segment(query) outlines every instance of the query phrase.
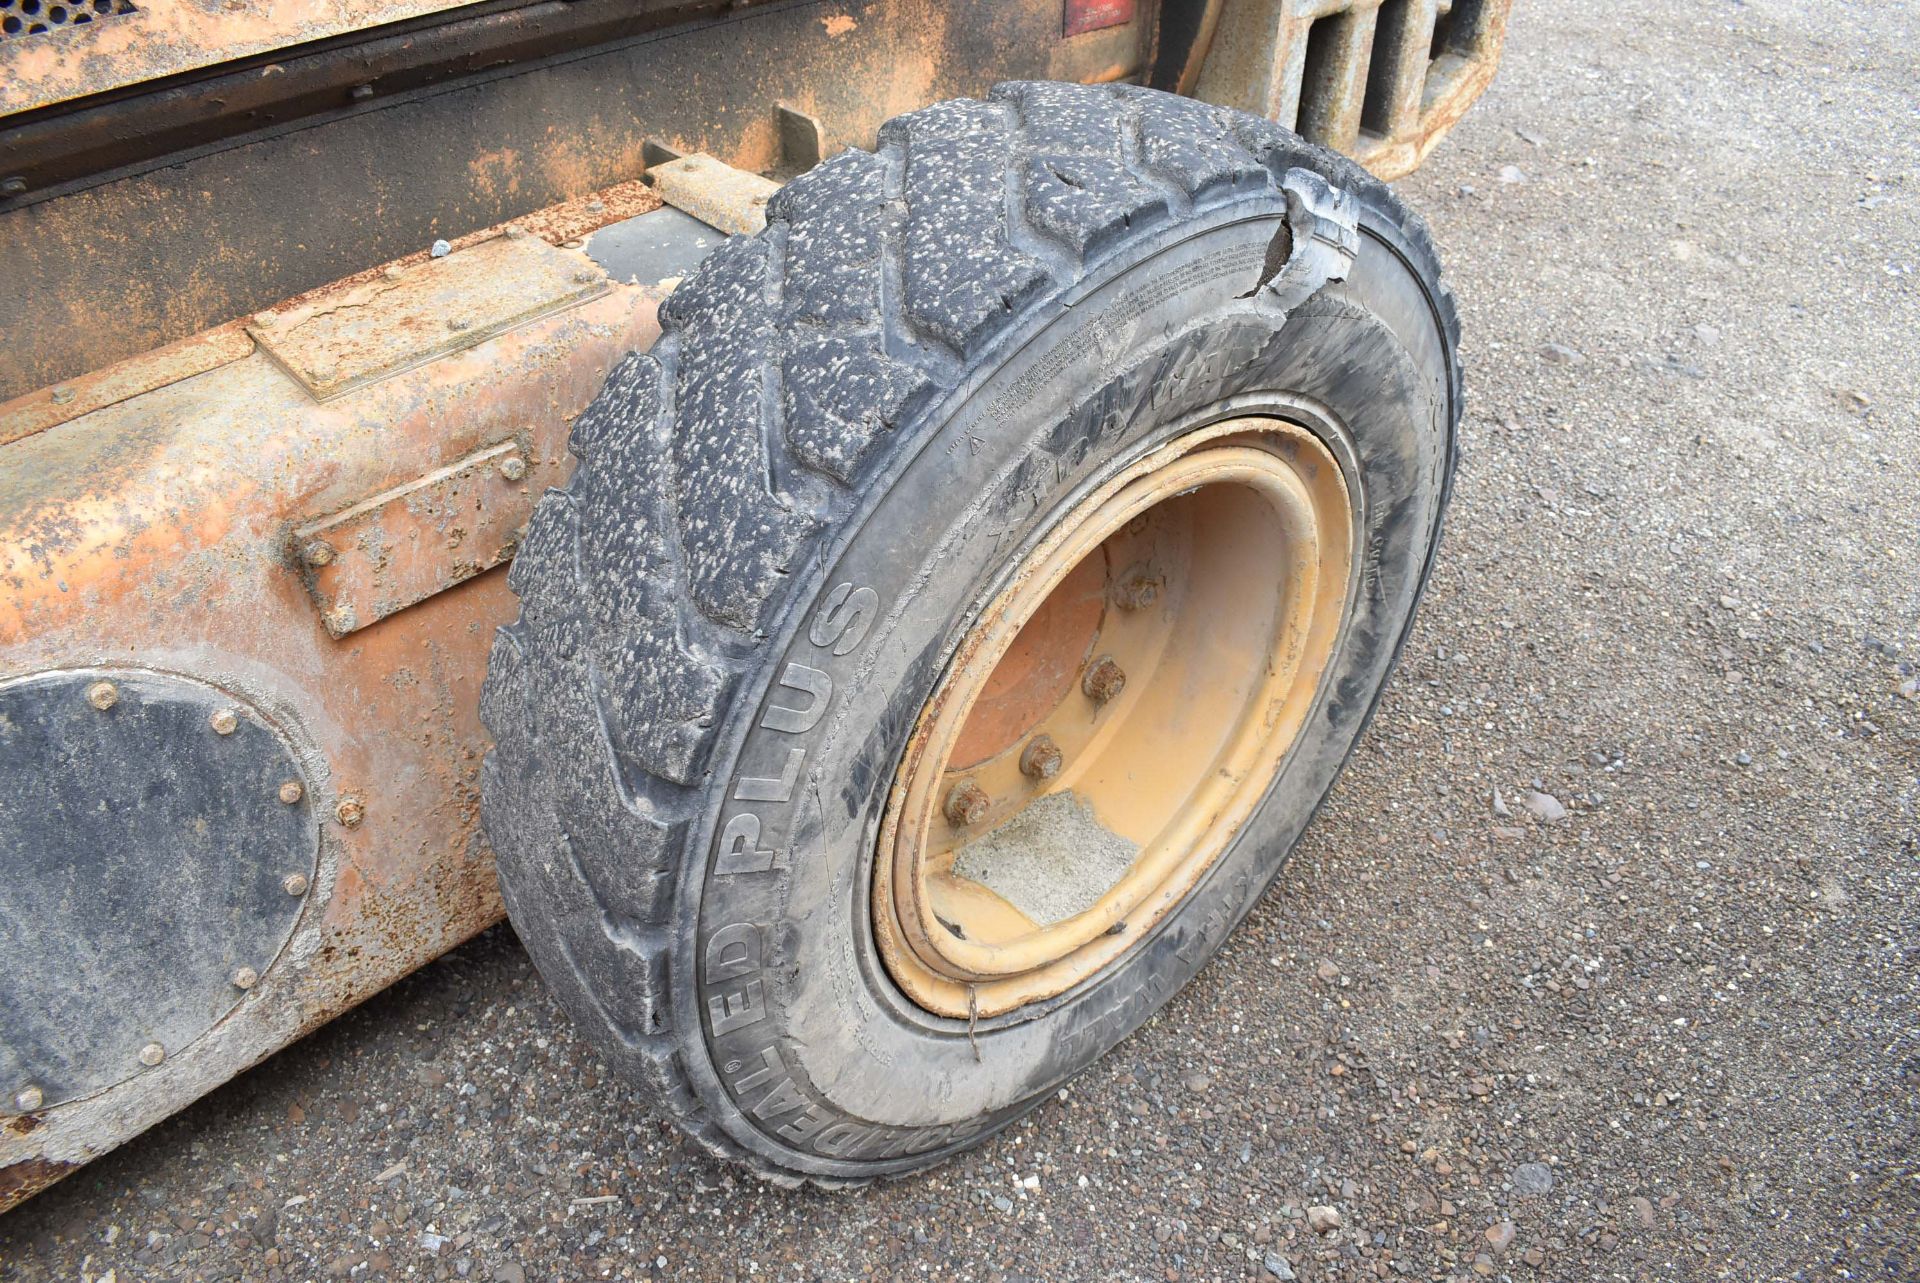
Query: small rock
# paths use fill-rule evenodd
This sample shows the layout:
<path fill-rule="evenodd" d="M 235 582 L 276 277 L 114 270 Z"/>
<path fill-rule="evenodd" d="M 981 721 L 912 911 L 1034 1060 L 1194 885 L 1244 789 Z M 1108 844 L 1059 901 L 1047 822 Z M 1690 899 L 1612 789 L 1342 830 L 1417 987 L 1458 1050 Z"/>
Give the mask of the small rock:
<path fill-rule="evenodd" d="M 1276 1253 L 1269 1252 L 1264 1255 L 1262 1264 L 1266 1273 L 1274 1279 L 1286 1281 L 1295 1280 L 1296 1276 L 1288 1260 Z"/>
<path fill-rule="evenodd" d="M 1316 1233 L 1329 1234 L 1339 1229 L 1341 1224 L 1341 1216 L 1337 1209 L 1330 1206 L 1321 1205 L 1306 1208 L 1306 1219 L 1309 1228 Z"/>
<path fill-rule="evenodd" d="M 1573 365 L 1584 361 L 1584 356 L 1579 352 L 1565 345 L 1557 343 L 1548 343 L 1540 349 L 1540 357 L 1549 364 L 1562 365 Z"/>
<path fill-rule="evenodd" d="M 1190 1091 L 1200 1093 L 1207 1091 L 1212 1081 L 1211 1076 L 1204 1072 L 1196 1071 L 1186 1075 L 1182 1080 L 1184 1086 Z"/>
<path fill-rule="evenodd" d="M 1002 1213 L 1011 1213 L 1014 1208 L 1013 1202 L 1004 1195 L 996 1195 L 992 1200 L 993 1206 Z"/>
<path fill-rule="evenodd" d="M 1546 1163 L 1530 1162 L 1519 1165 L 1512 1174 L 1510 1180 L 1514 1193 L 1523 1196 L 1533 1196 L 1544 1195 L 1550 1191 L 1554 1182 L 1553 1170 Z"/>
<path fill-rule="evenodd" d="M 1539 791 L 1529 791 L 1521 800 L 1521 806 L 1536 818 L 1544 822 L 1558 822 L 1567 818 L 1567 812 L 1563 804 L 1553 796 Z"/>
<path fill-rule="evenodd" d="M 1492 791 L 1491 808 L 1492 814 L 1500 818 L 1511 818 L 1511 812 L 1497 786 Z"/>
<path fill-rule="evenodd" d="M 1517 166 L 1509 164 L 1501 167 L 1498 173 L 1498 180 L 1504 184 L 1522 184 L 1527 182 L 1528 178 L 1524 171 Z"/>
<path fill-rule="evenodd" d="M 1515 132 L 1518 137 L 1532 146 L 1539 147 L 1545 145 L 1545 140 L 1540 136 L 1523 128 L 1516 128 Z"/>
<path fill-rule="evenodd" d="M 1516 1231 L 1514 1225 L 1508 1221 L 1502 1221 L 1488 1227 L 1484 1232 L 1484 1236 L 1495 1252 L 1503 1252 L 1513 1241 Z"/>
<path fill-rule="evenodd" d="M 492 1276 L 494 1283 L 526 1283 L 525 1271 L 522 1266 L 514 1262 L 508 1262 L 495 1267 Z"/>
<path fill-rule="evenodd" d="M 1530 1266 L 1537 1268 L 1544 1264 L 1546 1258 L 1544 1251 L 1537 1247 L 1533 1247 L 1526 1250 L 1523 1254 L 1523 1260 Z"/>
<path fill-rule="evenodd" d="M 1713 325 L 1702 323 L 1692 327 L 1692 332 L 1696 340 L 1703 346 L 1714 346 L 1719 343 L 1721 336 L 1721 331 Z"/>
<path fill-rule="evenodd" d="M 1733 759 L 1736 765 L 1744 767 L 1751 765 L 1752 761 L 1751 755 L 1747 752 L 1743 750 L 1736 753 Z"/>
<path fill-rule="evenodd" d="M 1639 1225 L 1644 1228 L 1652 1228 L 1655 1223 L 1655 1212 L 1652 1204 L 1646 1197 L 1635 1195 L 1628 1200 L 1630 1206 Z"/>
<path fill-rule="evenodd" d="M 1337 965 L 1329 960 L 1324 960 L 1316 966 L 1316 977 L 1324 982 L 1331 982 L 1337 979 L 1340 973 Z"/>
<path fill-rule="evenodd" d="M 441 258 L 450 254 L 452 247 L 450 243 L 443 239 L 437 239 L 432 244 L 430 250 L 430 258 Z"/>

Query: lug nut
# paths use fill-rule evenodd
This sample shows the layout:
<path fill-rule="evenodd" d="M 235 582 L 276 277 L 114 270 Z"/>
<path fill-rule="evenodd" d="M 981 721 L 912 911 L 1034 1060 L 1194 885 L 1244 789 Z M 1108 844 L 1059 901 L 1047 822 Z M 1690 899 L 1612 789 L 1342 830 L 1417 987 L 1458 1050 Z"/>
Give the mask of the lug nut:
<path fill-rule="evenodd" d="M 337 553 L 333 546 L 325 540 L 317 539 L 309 542 L 302 548 L 301 555 L 306 564 L 313 567 L 322 567 L 332 563 Z"/>
<path fill-rule="evenodd" d="M 286 780 L 279 786 L 278 795 L 280 800 L 287 805 L 297 804 L 304 795 L 304 788 L 298 780 Z"/>
<path fill-rule="evenodd" d="M 1103 656 L 1087 669 L 1082 684 L 1083 692 L 1098 704 L 1104 704 L 1119 696 L 1126 685 L 1126 676 L 1112 656 Z"/>
<path fill-rule="evenodd" d="M 111 681 L 96 681 L 87 688 L 86 697 L 90 705 L 99 711 L 105 711 L 113 707 L 117 702 L 119 697 L 117 688 Z"/>
<path fill-rule="evenodd" d="M 308 879 L 304 874 L 294 873 L 284 878 L 281 884 L 283 891 L 287 894 L 293 896 L 302 896 L 307 892 L 309 885 Z"/>
<path fill-rule="evenodd" d="M 51 401 L 57 405 L 64 405 L 71 404 L 76 398 L 76 391 L 72 387 L 61 386 L 53 389 L 50 395 Z"/>
<path fill-rule="evenodd" d="M 502 476 L 510 482 L 518 482 L 525 477 L 527 470 L 526 462 L 518 456 L 509 456 L 499 463 L 499 470 Z"/>
<path fill-rule="evenodd" d="M 992 805 L 991 797 L 977 784 L 969 780 L 955 785 L 948 794 L 944 808 L 946 818 L 953 827 L 965 827 L 976 823 L 985 818 Z"/>
<path fill-rule="evenodd" d="M 143 1046 L 138 1053 L 139 1062 L 148 1067 L 154 1067 L 159 1065 L 164 1061 L 166 1053 L 163 1047 L 159 1043 L 155 1042 Z"/>
<path fill-rule="evenodd" d="M 1131 577 L 1116 587 L 1114 594 L 1115 604 L 1124 610 L 1135 611 L 1151 606 L 1157 599 L 1162 585 L 1160 579 L 1144 574 L 1140 574 Z"/>
<path fill-rule="evenodd" d="M 19 1090 L 14 1097 L 14 1105 L 19 1112 L 26 1113 L 40 1109 L 44 1103 L 44 1094 L 38 1086 L 29 1085 Z"/>
<path fill-rule="evenodd" d="M 346 828 L 355 828 L 364 820 L 365 810 L 363 802 L 356 796 L 349 795 L 341 797 L 335 807 L 336 820 Z"/>
<path fill-rule="evenodd" d="M 243 966 L 236 970 L 231 979 L 234 986 L 242 990 L 250 990 L 259 980 L 258 972 L 253 967 Z"/>
<path fill-rule="evenodd" d="M 209 725 L 219 735 L 226 736 L 234 733 L 238 725 L 238 718 L 234 710 L 230 708 L 222 708 L 214 711 L 209 718 Z"/>
<path fill-rule="evenodd" d="M 1020 757 L 1019 766 L 1023 774 L 1032 779 L 1045 780 L 1055 777 L 1061 771 L 1065 757 L 1056 743 L 1049 735 L 1042 733 L 1027 744 Z"/>

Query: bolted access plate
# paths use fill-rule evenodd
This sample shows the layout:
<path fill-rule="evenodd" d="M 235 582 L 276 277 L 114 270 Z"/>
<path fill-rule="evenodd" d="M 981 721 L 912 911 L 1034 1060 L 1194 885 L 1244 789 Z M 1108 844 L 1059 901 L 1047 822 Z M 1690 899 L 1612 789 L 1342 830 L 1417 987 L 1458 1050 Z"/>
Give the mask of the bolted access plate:
<path fill-rule="evenodd" d="M 43 673 L 0 684 L 0 1113 L 16 1113 L 24 1099 L 46 1108 L 93 1093 L 160 1066 L 198 1039 L 246 996 L 237 980 L 256 982 L 286 945 L 314 883 L 319 833 L 308 786 L 290 744 L 243 700 L 199 681 L 140 670 Z"/>

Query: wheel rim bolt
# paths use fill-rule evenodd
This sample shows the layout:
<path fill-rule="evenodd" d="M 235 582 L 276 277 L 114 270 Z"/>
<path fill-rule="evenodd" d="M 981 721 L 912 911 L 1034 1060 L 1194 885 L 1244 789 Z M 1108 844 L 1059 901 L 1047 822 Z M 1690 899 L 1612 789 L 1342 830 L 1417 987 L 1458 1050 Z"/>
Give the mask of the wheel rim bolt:
<path fill-rule="evenodd" d="M 1088 669 L 1083 679 L 1083 692 L 1097 704 L 1104 704 L 1119 696 L 1126 684 L 1126 674 L 1111 656 L 1103 656 Z"/>
<path fill-rule="evenodd" d="M 209 716 L 209 723 L 212 729 L 218 734 L 224 736 L 233 734 L 237 728 L 238 722 L 236 713 L 231 708 L 223 708 L 215 711 Z"/>
<path fill-rule="evenodd" d="M 955 827 L 965 827 L 977 823 L 986 817 L 991 808 L 992 800 L 985 790 L 971 780 L 967 780 L 955 785 L 949 792 L 945 802 L 944 811 L 949 823 Z"/>
<path fill-rule="evenodd" d="M 256 970 L 251 967 L 243 966 L 236 970 L 232 977 L 232 985 L 242 990 L 249 990 L 257 983 L 259 978 Z"/>
<path fill-rule="evenodd" d="M 148 1067 L 156 1067 L 165 1060 L 165 1051 L 161 1044 L 155 1042 L 147 1044 L 140 1049 L 138 1056 L 140 1063 Z"/>
<path fill-rule="evenodd" d="M 98 681 L 88 687 L 86 697 L 90 705 L 101 712 L 111 708 L 117 703 L 118 697 L 117 687 L 111 681 Z"/>
<path fill-rule="evenodd" d="M 1143 574 L 1134 576 L 1117 586 L 1114 596 L 1115 604 L 1124 610 L 1135 611 L 1147 608 L 1157 600 L 1162 585 L 1158 579 Z"/>
<path fill-rule="evenodd" d="M 298 873 L 293 873 L 284 878 L 281 884 L 283 891 L 290 896 L 302 896 L 308 891 L 309 881 L 305 875 Z"/>
<path fill-rule="evenodd" d="M 1064 765 L 1064 754 L 1051 736 L 1043 733 L 1030 741 L 1022 752 L 1019 764 L 1021 772 L 1029 778 L 1036 780 L 1047 780 L 1056 777 Z"/>
<path fill-rule="evenodd" d="M 22 1113 L 30 1112 L 40 1109 L 44 1103 L 44 1094 L 39 1087 L 30 1085 L 19 1090 L 14 1097 L 15 1107 Z"/>
<path fill-rule="evenodd" d="M 278 792 L 279 799 L 285 804 L 290 805 L 297 804 L 305 794 L 302 784 L 296 780 L 287 780 L 280 785 Z"/>

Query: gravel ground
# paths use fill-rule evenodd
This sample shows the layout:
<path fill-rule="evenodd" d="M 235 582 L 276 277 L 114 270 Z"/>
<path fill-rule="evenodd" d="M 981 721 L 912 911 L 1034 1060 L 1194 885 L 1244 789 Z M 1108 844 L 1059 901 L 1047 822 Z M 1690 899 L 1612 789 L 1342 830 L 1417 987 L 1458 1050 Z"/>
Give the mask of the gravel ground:
<path fill-rule="evenodd" d="M 1796 1279 L 1920 1277 L 1920 979 L 1920 306 L 1919 12 L 1899 5 L 1643 0 L 1601 6 L 1521 0 L 1500 80 L 1406 192 L 1432 219 L 1465 311 L 1470 406 L 1453 520 L 1429 600 L 1373 731 L 1276 890 L 1204 975 L 1140 1033 L 1022 1126 L 934 1174 L 847 1196 L 782 1192 L 734 1175 L 680 1141 L 577 1042 L 509 933 L 497 929 L 0 1221 L 0 1276 L 9 1279 L 623 1278 L 738 1279 Z"/>

